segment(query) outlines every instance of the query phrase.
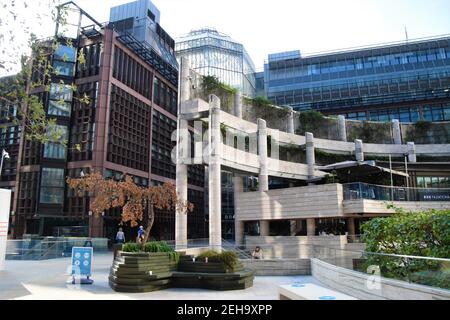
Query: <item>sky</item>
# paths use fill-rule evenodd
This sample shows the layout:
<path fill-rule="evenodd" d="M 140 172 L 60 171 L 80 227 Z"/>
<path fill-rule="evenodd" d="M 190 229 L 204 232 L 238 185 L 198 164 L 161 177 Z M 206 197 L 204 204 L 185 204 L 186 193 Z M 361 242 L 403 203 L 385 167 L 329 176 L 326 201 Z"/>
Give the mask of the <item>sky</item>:
<path fill-rule="evenodd" d="M 187 33 L 191 30 L 207 26 L 215 28 L 243 44 L 252 58 L 257 69 L 261 70 L 268 54 L 286 51 L 299 50 L 304 54 L 396 41 L 406 40 L 405 26 L 409 39 L 440 35 L 450 34 L 450 0 L 242 0 L 152 0 L 161 12 L 161 26 L 174 38 Z M 131 0 L 74 0 L 78 4 L 100 22 L 106 22 L 109 17 L 109 7 L 129 2 Z"/>

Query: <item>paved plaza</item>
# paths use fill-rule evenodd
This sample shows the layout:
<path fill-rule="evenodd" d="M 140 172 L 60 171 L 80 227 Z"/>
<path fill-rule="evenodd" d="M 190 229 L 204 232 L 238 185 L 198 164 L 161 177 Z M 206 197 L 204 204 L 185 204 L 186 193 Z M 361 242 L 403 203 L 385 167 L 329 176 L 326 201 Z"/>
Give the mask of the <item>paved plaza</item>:
<path fill-rule="evenodd" d="M 169 289 L 156 292 L 132 294 L 126 293 L 116 293 L 108 286 L 108 277 L 113 258 L 111 253 L 95 254 L 93 264 L 93 276 L 94 284 L 85 286 L 74 285 L 65 283 L 71 278 L 67 275 L 70 264 L 70 258 L 65 258 L 41 261 L 6 261 L 6 271 L 0 271 L 0 299 L 35 300 L 113 300 L 133 300 L 137 299 L 150 300 L 259 300 L 278 300 L 278 286 L 296 282 L 301 283 L 311 283 L 323 285 L 312 277 L 308 276 L 264 277 L 256 277 L 252 288 L 246 290 L 221 292 L 199 289 Z"/>

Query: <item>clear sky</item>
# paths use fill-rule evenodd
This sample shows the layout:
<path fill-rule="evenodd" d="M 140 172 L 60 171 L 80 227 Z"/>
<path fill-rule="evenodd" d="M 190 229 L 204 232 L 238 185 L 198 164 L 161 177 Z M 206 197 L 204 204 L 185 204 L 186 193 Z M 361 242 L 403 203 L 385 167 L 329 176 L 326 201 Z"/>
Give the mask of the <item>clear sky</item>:
<path fill-rule="evenodd" d="M 299 50 L 304 54 L 387 42 L 405 40 L 405 27 L 410 39 L 437 35 L 450 34 L 450 0 L 152 0 L 161 12 L 161 26 L 174 38 L 187 33 L 193 29 L 208 26 L 227 34 L 244 45 L 255 63 L 257 69 L 261 69 L 268 54 L 282 51 Z M 74 0 L 102 23 L 109 19 L 109 7 L 128 2 L 131 0 Z"/>
<path fill-rule="evenodd" d="M 206 26 L 213 27 L 227 34 L 244 45 L 258 68 L 262 67 L 267 54 L 298 49 L 305 53 L 310 53 L 364 45 L 402 40 L 406 38 L 405 25 L 410 39 L 445 34 L 450 34 L 450 0 L 271 0 L 152 0 L 161 12 L 161 26 L 174 37 L 187 33 L 192 29 Z M 130 1 L 126 0 L 95 0 L 78 0 L 77 2 L 88 10 L 95 7 L 92 11 L 102 21 L 108 20 L 108 7 Z"/>

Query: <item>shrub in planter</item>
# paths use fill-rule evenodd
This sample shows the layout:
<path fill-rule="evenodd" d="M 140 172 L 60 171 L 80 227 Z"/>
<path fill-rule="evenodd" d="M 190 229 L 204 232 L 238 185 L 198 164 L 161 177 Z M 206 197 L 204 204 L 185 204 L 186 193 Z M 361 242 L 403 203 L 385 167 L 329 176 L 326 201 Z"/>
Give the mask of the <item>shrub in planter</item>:
<path fill-rule="evenodd" d="M 122 246 L 122 250 L 120 251 L 127 252 L 140 252 L 141 250 L 140 246 L 137 243 L 131 242 L 127 243 L 126 243 Z"/>
<path fill-rule="evenodd" d="M 238 255 L 234 252 L 230 251 L 225 251 L 221 253 L 212 250 L 208 250 L 197 256 L 197 259 L 201 261 L 208 257 L 208 261 L 211 262 L 222 263 L 228 271 L 229 270 L 234 270 L 238 263 L 238 259 L 239 259 Z"/>

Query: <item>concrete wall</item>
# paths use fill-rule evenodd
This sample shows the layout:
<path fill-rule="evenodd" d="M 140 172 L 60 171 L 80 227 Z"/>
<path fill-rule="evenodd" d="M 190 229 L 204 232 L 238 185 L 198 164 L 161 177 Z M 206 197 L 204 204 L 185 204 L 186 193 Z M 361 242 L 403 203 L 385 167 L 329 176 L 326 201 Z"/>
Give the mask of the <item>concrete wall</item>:
<path fill-rule="evenodd" d="M 410 284 L 406 282 L 383 278 L 375 278 L 369 275 L 343 268 L 315 259 L 311 259 L 311 267 L 312 275 L 319 281 L 333 289 L 347 294 L 360 299 L 369 300 L 450 300 L 450 291 L 420 285 Z"/>
<path fill-rule="evenodd" d="M 254 270 L 257 276 L 290 276 L 311 275 L 310 259 L 277 259 L 273 260 L 240 260 L 246 269 Z"/>
<path fill-rule="evenodd" d="M 343 198 L 342 185 L 338 184 L 325 185 L 273 190 L 266 192 L 255 192 L 239 193 L 235 195 L 236 207 L 236 219 L 241 221 L 268 220 L 295 219 L 308 218 L 331 217 L 343 216 L 342 204 Z"/>
<path fill-rule="evenodd" d="M 402 208 L 408 212 L 415 212 L 426 211 L 432 209 L 441 210 L 450 208 L 450 202 L 407 202 L 403 201 L 389 202 L 373 200 L 368 200 L 362 199 L 360 200 L 355 200 L 343 201 L 343 208 L 344 214 L 356 214 L 360 213 L 373 214 L 390 214 L 395 213 L 395 210 L 386 208 L 387 203 L 392 204 L 397 207 Z"/>
<path fill-rule="evenodd" d="M 256 246 L 260 246 L 262 249 L 264 259 L 280 258 L 305 259 L 313 257 L 334 257 L 338 254 L 344 254 L 342 250 L 346 248 L 347 242 L 346 236 L 335 236 L 313 237 L 273 237 L 268 236 L 264 237 L 245 237 L 245 247 L 249 250 L 253 250 Z"/>

